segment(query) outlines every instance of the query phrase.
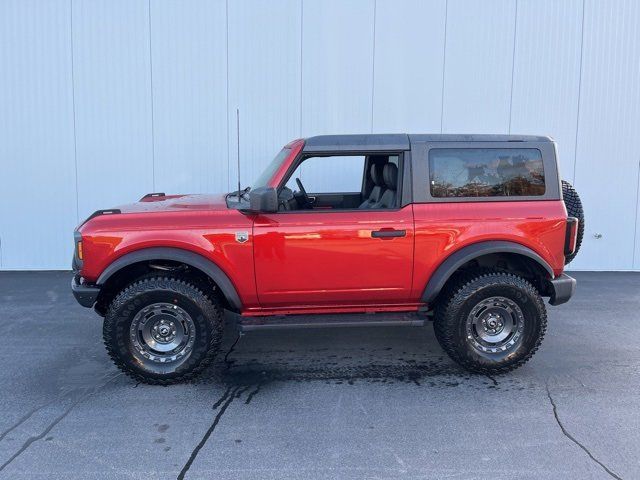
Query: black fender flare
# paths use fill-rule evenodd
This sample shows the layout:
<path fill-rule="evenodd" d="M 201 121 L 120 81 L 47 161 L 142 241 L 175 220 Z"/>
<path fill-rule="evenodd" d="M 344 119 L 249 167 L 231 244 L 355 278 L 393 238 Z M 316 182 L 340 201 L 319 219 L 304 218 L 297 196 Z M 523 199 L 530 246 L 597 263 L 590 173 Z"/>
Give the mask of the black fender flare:
<path fill-rule="evenodd" d="M 433 302 L 447 281 L 453 274 L 459 268 L 467 262 L 484 255 L 495 253 L 510 253 L 522 255 L 530 258 L 539 264 L 548 274 L 551 280 L 554 276 L 553 269 L 543 258 L 531 249 L 518 243 L 507 241 L 485 241 L 466 246 L 450 255 L 435 271 L 429 280 L 422 294 L 421 301 L 427 303 Z"/>
<path fill-rule="evenodd" d="M 207 258 L 199 254 L 184 249 L 168 247 L 153 247 L 139 250 L 123 255 L 109 265 L 100 275 L 96 282 L 98 286 L 104 285 L 110 277 L 125 267 L 137 263 L 154 260 L 167 260 L 180 262 L 202 271 L 214 281 L 224 295 L 231 306 L 239 311 L 241 310 L 241 302 L 236 289 L 226 273 L 213 262 Z"/>

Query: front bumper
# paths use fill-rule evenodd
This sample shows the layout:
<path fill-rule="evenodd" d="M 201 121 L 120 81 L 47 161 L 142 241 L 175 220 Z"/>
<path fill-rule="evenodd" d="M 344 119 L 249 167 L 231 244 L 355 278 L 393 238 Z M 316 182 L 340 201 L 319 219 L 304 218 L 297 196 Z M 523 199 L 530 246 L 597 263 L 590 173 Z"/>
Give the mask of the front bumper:
<path fill-rule="evenodd" d="M 100 292 L 100 287 L 82 284 L 80 282 L 80 277 L 76 274 L 71 281 L 71 288 L 74 296 L 78 303 L 84 307 L 91 308 L 95 303 Z"/>
<path fill-rule="evenodd" d="M 549 302 L 552 305 L 558 305 L 568 302 L 575 292 L 577 282 L 575 279 L 565 274 L 561 274 L 560 276 L 550 281 L 552 288 L 552 293 Z"/>

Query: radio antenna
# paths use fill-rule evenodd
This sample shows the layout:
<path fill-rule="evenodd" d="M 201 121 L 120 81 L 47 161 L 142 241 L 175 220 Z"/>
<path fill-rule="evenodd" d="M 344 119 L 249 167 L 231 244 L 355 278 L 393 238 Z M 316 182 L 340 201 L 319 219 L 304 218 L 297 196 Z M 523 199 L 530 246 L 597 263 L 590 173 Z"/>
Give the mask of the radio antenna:
<path fill-rule="evenodd" d="M 240 203 L 241 197 L 241 191 L 240 168 L 240 131 L 239 112 L 239 108 L 236 109 L 237 117 L 237 160 L 238 182 L 238 200 Z"/>

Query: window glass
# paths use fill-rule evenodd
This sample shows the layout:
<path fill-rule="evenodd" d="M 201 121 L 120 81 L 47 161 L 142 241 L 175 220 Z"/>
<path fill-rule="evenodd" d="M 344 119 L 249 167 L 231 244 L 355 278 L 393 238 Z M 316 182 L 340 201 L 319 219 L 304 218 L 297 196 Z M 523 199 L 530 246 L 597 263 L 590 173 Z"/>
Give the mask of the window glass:
<path fill-rule="evenodd" d="M 539 196 L 545 194 L 545 183 L 542 156 L 538 149 L 512 149 L 486 148 L 484 149 L 431 149 L 429 153 L 430 187 L 432 196 L 437 197 Z"/>
<path fill-rule="evenodd" d="M 308 193 L 353 193 L 362 191 L 363 175 L 365 156 L 327 156 L 311 157 L 304 160 L 296 169 L 287 182 L 286 186 L 292 190 L 297 191 L 298 189 L 295 179 L 299 177 Z"/>

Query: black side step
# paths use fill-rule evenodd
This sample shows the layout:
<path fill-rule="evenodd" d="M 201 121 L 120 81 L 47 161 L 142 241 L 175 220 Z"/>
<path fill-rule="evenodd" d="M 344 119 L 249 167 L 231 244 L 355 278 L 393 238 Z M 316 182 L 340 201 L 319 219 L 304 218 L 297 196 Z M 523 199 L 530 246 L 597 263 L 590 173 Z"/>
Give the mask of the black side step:
<path fill-rule="evenodd" d="M 244 332 L 256 330 L 304 328 L 327 328 L 350 327 L 367 327 L 378 326 L 382 327 L 393 326 L 424 326 L 425 318 L 414 313 L 388 313 L 364 314 L 349 314 L 335 315 L 331 314 L 313 315 L 295 315 L 264 317 L 236 317 L 240 331 Z"/>

